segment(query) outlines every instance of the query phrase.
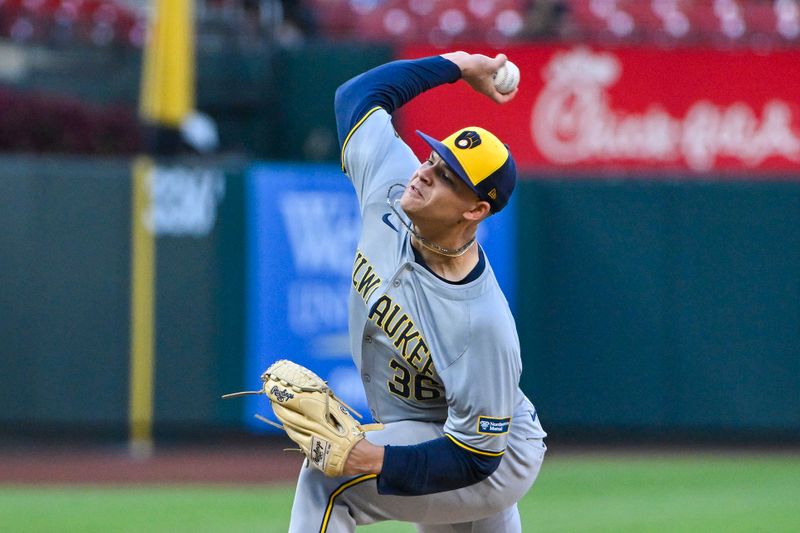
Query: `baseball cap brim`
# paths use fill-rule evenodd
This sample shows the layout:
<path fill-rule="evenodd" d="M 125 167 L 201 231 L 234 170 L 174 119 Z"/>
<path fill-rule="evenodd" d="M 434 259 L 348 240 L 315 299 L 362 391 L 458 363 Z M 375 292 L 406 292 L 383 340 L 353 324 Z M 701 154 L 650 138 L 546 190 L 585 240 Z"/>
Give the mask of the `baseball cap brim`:
<path fill-rule="evenodd" d="M 418 130 L 416 132 L 444 161 L 480 199 L 485 200 L 480 192 L 472 182 L 460 163 L 451 150 L 441 142 Z"/>

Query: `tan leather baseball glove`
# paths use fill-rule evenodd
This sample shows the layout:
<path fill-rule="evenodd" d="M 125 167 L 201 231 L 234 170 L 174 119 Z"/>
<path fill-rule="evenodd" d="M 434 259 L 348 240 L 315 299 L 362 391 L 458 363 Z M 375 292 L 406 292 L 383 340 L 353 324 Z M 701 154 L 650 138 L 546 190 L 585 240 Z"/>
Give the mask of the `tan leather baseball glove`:
<path fill-rule="evenodd" d="M 310 464 L 322 471 L 327 476 L 341 476 L 347 457 L 355 445 L 364 438 L 365 431 L 380 429 L 380 424 L 361 425 L 349 412 L 353 411 L 360 418 L 359 414 L 351 409 L 334 394 L 325 381 L 309 369 L 287 360 L 279 360 L 272 364 L 261 376 L 262 390 L 258 391 L 230 394 L 222 397 L 226 398 L 249 394 L 265 394 L 269 399 L 274 412 L 283 425 L 278 425 L 256 414 L 259 419 L 285 430 L 289 437 L 298 445 Z"/>

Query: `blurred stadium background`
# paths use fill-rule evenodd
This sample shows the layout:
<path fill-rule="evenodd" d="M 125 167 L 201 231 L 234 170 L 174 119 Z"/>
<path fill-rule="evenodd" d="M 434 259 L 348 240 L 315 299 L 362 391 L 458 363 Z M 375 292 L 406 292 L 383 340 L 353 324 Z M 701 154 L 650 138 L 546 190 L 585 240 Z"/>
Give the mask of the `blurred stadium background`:
<path fill-rule="evenodd" d="M 298 458 L 280 451 L 287 441 L 251 417 L 264 403 L 220 400 L 221 394 L 256 387 L 259 373 L 272 359 L 287 356 L 320 371 L 346 400 L 366 412 L 360 382 L 347 353 L 345 300 L 359 222 L 347 180 L 340 174 L 332 105 L 334 88 L 354 74 L 394 58 L 418 57 L 455 49 L 508 55 L 523 69 L 520 95 L 502 110 L 458 87 L 425 94 L 397 114 L 401 134 L 420 128 L 438 136 L 472 121 L 501 133 L 521 164 L 515 202 L 480 235 L 516 315 L 524 355 L 523 387 L 536 404 L 549 435 L 549 458 L 533 490 L 521 504 L 525 531 L 800 531 L 800 3 L 792 0 L 0 0 L 0 529 L 10 531 L 283 531 L 287 522 Z M 406 524 L 364 527 L 369 531 L 412 531 Z"/>

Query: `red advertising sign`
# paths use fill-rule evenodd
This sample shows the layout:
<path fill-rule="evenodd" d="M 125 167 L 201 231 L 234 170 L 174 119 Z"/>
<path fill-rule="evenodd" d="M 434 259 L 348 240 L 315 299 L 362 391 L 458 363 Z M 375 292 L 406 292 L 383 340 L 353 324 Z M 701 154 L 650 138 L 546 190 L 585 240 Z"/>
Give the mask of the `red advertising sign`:
<path fill-rule="evenodd" d="M 500 107 L 462 83 L 451 88 L 431 90 L 401 109 L 400 131 L 419 156 L 426 151 L 412 131 L 418 129 L 440 138 L 468 124 L 487 128 L 509 144 L 520 168 L 530 171 L 564 170 L 668 170 L 702 174 L 721 172 L 731 174 L 787 172 L 800 177 L 800 50 L 775 51 L 761 54 L 750 51 L 724 51 L 700 49 L 663 50 L 640 48 L 599 49 L 586 47 L 526 46 L 503 51 L 521 68 L 520 92 L 512 102 Z M 409 58 L 435 55 L 442 50 L 417 47 L 405 50 L 403 56 Z M 469 50 L 494 56 L 496 50 Z"/>

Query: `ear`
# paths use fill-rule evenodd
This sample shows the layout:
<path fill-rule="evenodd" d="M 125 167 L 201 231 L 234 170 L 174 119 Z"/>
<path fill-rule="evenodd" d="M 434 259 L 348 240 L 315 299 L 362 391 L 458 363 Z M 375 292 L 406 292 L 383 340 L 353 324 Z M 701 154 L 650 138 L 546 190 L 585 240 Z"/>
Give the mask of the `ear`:
<path fill-rule="evenodd" d="M 464 212 L 463 215 L 465 219 L 474 222 L 479 222 L 488 217 L 491 213 L 491 207 L 489 203 L 483 200 L 479 200 L 474 204 L 472 208 Z"/>

